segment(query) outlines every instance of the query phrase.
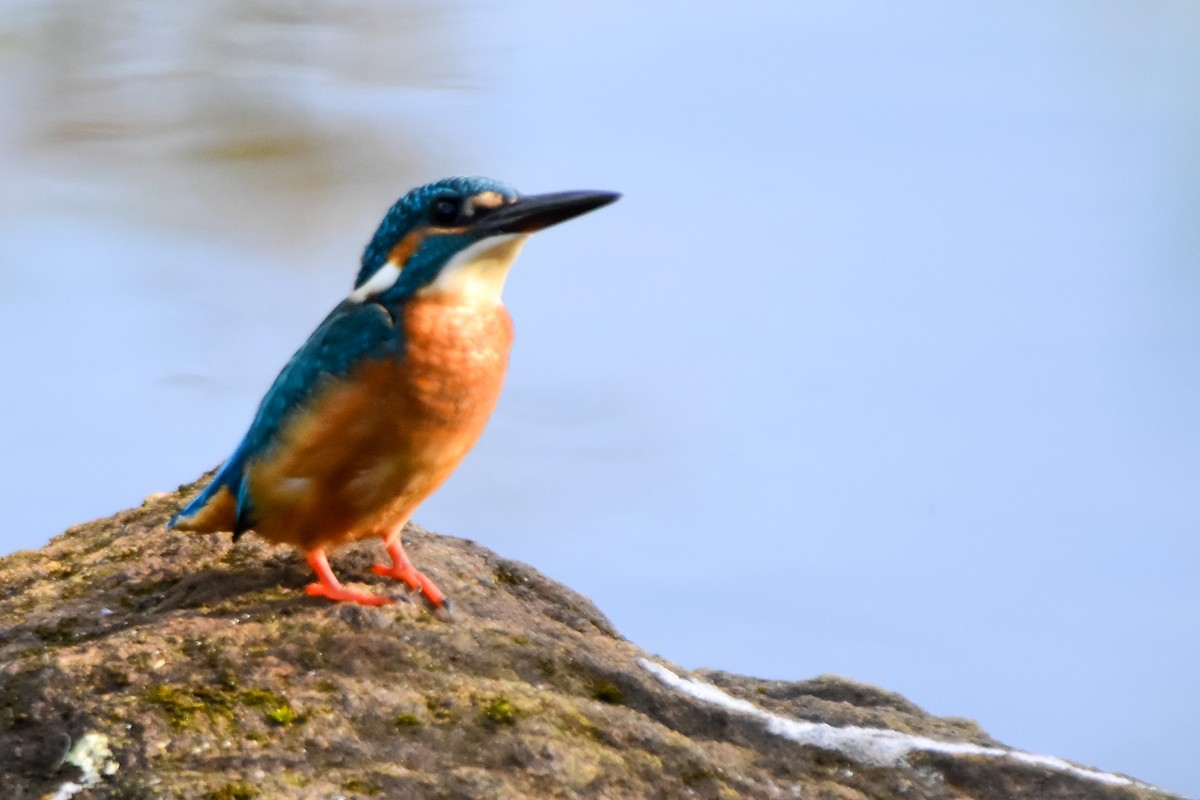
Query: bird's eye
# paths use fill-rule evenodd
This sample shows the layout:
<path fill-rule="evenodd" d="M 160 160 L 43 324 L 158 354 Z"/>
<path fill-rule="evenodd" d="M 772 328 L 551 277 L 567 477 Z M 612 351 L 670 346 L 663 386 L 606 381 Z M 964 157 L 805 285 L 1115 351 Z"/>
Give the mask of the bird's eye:
<path fill-rule="evenodd" d="M 431 217 L 434 222 L 440 225 L 449 225 L 455 222 L 459 215 L 462 204 L 460 198 L 448 197 L 443 197 L 434 201 L 431 211 Z"/>

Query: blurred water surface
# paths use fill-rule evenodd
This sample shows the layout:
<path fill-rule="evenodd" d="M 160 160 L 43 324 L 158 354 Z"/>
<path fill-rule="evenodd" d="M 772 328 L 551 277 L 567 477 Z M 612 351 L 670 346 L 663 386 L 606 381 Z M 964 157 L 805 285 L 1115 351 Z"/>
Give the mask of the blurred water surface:
<path fill-rule="evenodd" d="M 632 640 L 677 661 L 791 680 L 831 671 L 899 690 L 935 713 L 975 716 L 996 737 L 1200 795 L 1190 720 L 1199 714 L 1200 348 L 1200 8 L 1190 3 L 756 3 L 739 5 L 616 2 L 304 5 L 214 2 L 181 6 L 114 1 L 1 4 L 0 336 L 3 551 L 38 546 L 72 522 L 109 513 L 188 480 L 229 454 L 278 368 L 351 283 L 360 250 L 393 197 L 419 182 L 453 173 L 494 175 L 531 192 L 592 187 L 626 192 L 618 205 L 534 239 L 508 285 L 518 336 L 506 394 L 479 448 L 417 520 L 524 560 L 592 597 Z"/>

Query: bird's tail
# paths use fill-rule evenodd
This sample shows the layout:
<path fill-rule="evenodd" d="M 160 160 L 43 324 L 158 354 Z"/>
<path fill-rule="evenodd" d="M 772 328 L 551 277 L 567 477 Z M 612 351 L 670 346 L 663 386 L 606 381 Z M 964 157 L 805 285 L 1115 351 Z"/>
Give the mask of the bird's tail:
<path fill-rule="evenodd" d="M 211 483 L 168 522 L 167 528 L 200 533 L 212 533 L 237 530 L 239 497 L 243 474 L 240 459 L 231 458 L 218 472 Z"/>

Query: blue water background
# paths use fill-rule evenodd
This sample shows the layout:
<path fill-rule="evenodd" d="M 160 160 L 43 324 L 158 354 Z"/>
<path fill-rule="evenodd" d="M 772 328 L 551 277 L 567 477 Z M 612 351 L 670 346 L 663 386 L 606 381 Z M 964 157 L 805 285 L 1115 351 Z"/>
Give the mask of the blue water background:
<path fill-rule="evenodd" d="M 934 713 L 970 716 L 1008 745 L 1076 759 L 1200 797 L 1194 730 L 1200 701 L 1200 5 L 1184 2 L 756 2 L 740 4 L 465 0 L 451 9 L 420 3 L 393 17 L 379 3 L 287 23 L 217 3 L 176 11 L 114 0 L 102 22 L 83 4 L 4 3 L 0 35 L 0 375 L 0 552 L 37 547 L 71 523 L 107 514 L 190 480 L 228 455 L 280 365 L 351 284 L 359 252 L 388 204 L 410 185 L 454 173 L 494 175 L 530 192 L 590 188 L 622 190 L 621 203 L 535 238 L 506 290 L 518 334 L 506 393 L 480 446 L 416 521 L 526 561 L 594 599 L 630 639 L 676 662 L 794 680 L 831 672 L 895 689 Z M 88 39 L 109 50 L 63 46 Z"/>

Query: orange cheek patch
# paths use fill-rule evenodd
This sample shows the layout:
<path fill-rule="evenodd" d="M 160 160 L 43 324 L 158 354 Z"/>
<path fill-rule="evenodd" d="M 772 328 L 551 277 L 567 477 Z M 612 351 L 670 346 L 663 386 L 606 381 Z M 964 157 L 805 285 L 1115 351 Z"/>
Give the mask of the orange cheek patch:
<path fill-rule="evenodd" d="M 388 261 L 402 270 L 408 260 L 419 248 L 426 236 L 425 229 L 415 229 L 404 236 L 389 252 Z"/>

